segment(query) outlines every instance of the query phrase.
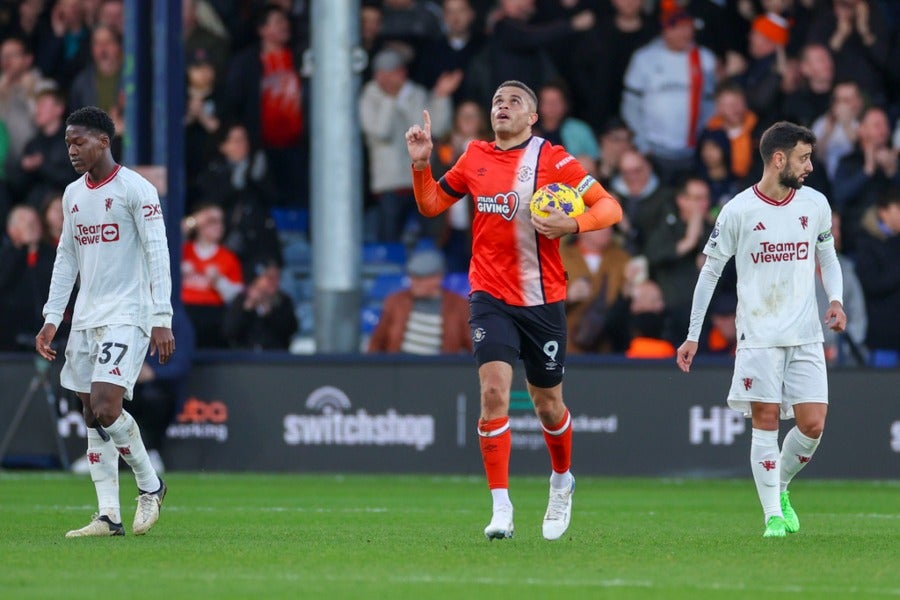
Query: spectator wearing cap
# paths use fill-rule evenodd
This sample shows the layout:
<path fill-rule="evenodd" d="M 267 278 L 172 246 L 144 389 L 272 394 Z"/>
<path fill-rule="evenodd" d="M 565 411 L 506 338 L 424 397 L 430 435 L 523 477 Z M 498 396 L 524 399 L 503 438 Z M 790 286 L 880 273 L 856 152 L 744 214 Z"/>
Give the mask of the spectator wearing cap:
<path fill-rule="evenodd" d="M 678 8 L 661 14 L 662 35 L 635 52 L 626 71 L 621 109 L 623 117 L 635 136 L 635 145 L 641 151 L 651 156 L 661 178 L 668 183 L 675 181 L 679 175 L 691 169 L 697 137 L 713 112 L 713 93 L 716 83 L 716 58 L 710 50 L 695 44 L 693 18 L 684 10 Z"/>
<path fill-rule="evenodd" d="M 443 255 L 434 249 L 414 252 L 406 265 L 410 283 L 409 288 L 390 294 L 385 300 L 382 315 L 369 343 L 368 352 L 402 353 L 424 355 L 448 354 L 473 351 L 469 323 L 469 307 L 465 298 L 441 288 L 445 267 Z"/>
<path fill-rule="evenodd" d="M 755 18 L 752 22 L 748 38 L 748 49 L 749 61 L 736 61 L 727 67 L 726 72 L 745 90 L 747 107 L 764 121 L 775 113 L 782 101 L 781 88 L 787 66 L 785 49 L 790 35 L 788 22 L 778 14 L 766 13 Z"/>
<path fill-rule="evenodd" d="M 408 224 L 420 230 L 426 225 L 419 214 L 413 194 L 405 136 L 409 123 L 421 121 L 423 110 L 427 109 L 431 115 L 432 135 L 438 139 L 450 130 L 453 112 L 451 96 L 461 82 L 462 72 L 456 71 L 441 74 L 431 92 L 408 78 L 407 58 L 403 52 L 391 46 L 377 53 L 372 61 L 373 77 L 363 87 L 358 103 L 361 125 L 368 153 L 369 189 L 375 201 L 375 239 L 380 242 L 396 242 L 402 240 Z"/>

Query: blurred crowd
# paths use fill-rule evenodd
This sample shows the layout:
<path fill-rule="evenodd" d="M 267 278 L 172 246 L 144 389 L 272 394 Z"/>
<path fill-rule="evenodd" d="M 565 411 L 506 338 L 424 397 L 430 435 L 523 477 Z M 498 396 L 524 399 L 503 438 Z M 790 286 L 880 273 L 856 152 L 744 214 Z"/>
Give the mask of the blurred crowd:
<path fill-rule="evenodd" d="M 418 247 L 424 240 L 443 254 L 442 271 L 466 272 L 470 247 L 470 206 L 461 201 L 438 219 L 425 219 L 415 210 L 404 132 L 429 109 L 435 141 L 433 172 L 438 176 L 455 162 L 471 139 L 492 139 L 486 112 L 497 83 L 510 79 L 522 80 L 540 94 L 538 134 L 566 148 L 622 203 L 626 217 L 615 229 L 565 238 L 561 246 L 569 278 L 569 352 L 614 352 L 642 358 L 669 358 L 684 335 L 703 247 L 722 204 L 760 177 L 759 134 L 783 118 L 810 127 L 818 136 L 810 185 L 829 197 L 844 274 L 848 333 L 825 341 L 832 364 L 895 364 L 900 345 L 900 196 L 900 2 L 875 0 L 361 0 L 360 43 L 368 57 L 358 101 L 365 174 L 365 241 Z M 309 210 L 308 79 L 301 64 L 310 43 L 310 1 L 183 0 L 186 74 L 185 163 L 187 186 L 182 296 L 200 348 L 287 349 L 298 326 L 292 296 L 279 287 L 286 259 L 272 212 L 283 209 Z M 0 260 L 0 350 L 17 350 L 39 327 L 61 218 L 60 193 L 76 177 L 67 160 L 62 124 L 69 111 L 91 103 L 108 111 L 124 133 L 122 0 L 6 0 L 0 6 L 0 218 L 6 224 Z M 735 275 L 724 275 L 712 304 L 700 350 L 727 356 L 735 350 Z"/>

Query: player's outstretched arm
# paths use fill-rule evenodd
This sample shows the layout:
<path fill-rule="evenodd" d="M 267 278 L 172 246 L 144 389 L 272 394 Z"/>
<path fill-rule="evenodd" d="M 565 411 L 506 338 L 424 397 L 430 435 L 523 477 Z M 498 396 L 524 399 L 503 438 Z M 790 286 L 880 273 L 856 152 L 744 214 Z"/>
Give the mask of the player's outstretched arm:
<path fill-rule="evenodd" d="M 408 130 L 406 134 L 406 139 L 408 151 L 414 169 L 421 171 L 425 169 L 429 164 L 430 157 L 433 147 L 433 143 L 431 135 L 431 120 L 428 111 L 424 109 L 423 114 L 423 126 L 421 127 L 417 124 L 412 125 Z"/>

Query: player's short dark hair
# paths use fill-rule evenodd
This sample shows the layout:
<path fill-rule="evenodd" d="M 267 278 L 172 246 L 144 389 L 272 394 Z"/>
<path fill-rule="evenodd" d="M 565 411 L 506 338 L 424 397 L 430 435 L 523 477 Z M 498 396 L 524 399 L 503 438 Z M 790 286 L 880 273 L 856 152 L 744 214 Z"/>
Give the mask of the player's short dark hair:
<path fill-rule="evenodd" d="M 764 163 L 769 163 L 776 151 L 791 152 L 798 143 L 805 143 L 815 147 L 816 137 L 812 131 L 805 127 L 786 121 L 780 121 L 768 128 L 761 137 L 759 149 Z"/>
<path fill-rule="evenodd" d="M 876 197 L 875 206 L 880 209 L 887 209 L 890 205 L 895 204 L 900 205 L 900 186 L 893 184 L 882 190 Z"/>
<path fill-rule="evenodd" d="M 82 126 L 101 133 L 105 133 L 111 140 L 115 135 L 115 124 L 109 115 L 101 109 L 95 106 L 87 106 L 75 110 L 66 120 L 66 126 Z"/>
<path fill-rule="evenodd" d="M 529 86 L 522 82 L 517 80 L 506 80 L 497 87 L 497 90 L 504 87 L 515 87 L 523 90 L 530 99 L 532 101 L 535 111 L 537 110 L 538 100 L 536 94 Z"/>

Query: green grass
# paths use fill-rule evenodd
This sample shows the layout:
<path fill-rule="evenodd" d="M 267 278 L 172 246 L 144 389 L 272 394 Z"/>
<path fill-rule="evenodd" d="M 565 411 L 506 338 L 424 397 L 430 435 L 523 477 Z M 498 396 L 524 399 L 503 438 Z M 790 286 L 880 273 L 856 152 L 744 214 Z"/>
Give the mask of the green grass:
<path fill-rule="evenodd" d="M 567 598 L 759 598 L 765 596 L 852 598 L 900 596 L 900 483 L 797 481 L 791 496 L 802 522 L 801 532 L 784 539 L 762 539 L 762 517 L 751 479 L 733 481 L 579 478 L 572 524 L 564 539 L 551 543 L 541 539 L 540 526 L 547 494 L 546 478 L 513 478 L 510 492 L 516 507 L 516 538 L 488 542 L 481 533 L 490 516 L 490 497 L 481 478 L 388 476 L 228 475 L 173 473 L 166 478 L 170 488 L 159 523 L 144 537 L 129 535 L 134 509 L 132 475 L 122 471 L 123 518 L 129 534 L 125 538 L 64 539 L 65 531 L 85 525 L 96 507 L 93 487 L 86 477 L 62 474 L 0 473 L 0 594 L 4 598 L 151 598 L 159 600 L 186 598 Z"/>

